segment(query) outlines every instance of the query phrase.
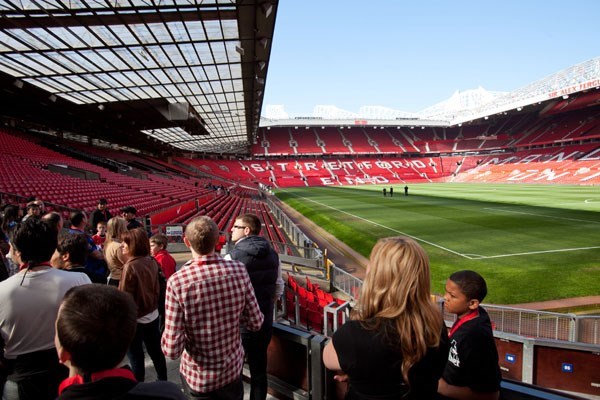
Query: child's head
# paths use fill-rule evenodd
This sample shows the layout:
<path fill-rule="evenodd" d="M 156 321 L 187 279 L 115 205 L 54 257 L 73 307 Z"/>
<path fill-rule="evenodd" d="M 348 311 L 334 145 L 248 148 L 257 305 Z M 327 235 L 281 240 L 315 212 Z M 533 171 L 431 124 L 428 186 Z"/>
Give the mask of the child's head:
<path fill-rule="evenodd" d="M 163 234 L 155 234 L 157 235 L 153 235 L 150 239 L 150 246 L 152 256 L 156 255 L 159 251 L 166 249 L 168 241 L 167 242 L 167 237 Z"/>
<path fill-rule="evenodd" d="M 446 284 L 445 297 L 445 307 L 448 312 L 456 314 L 460 317 L 473 310 L 477 309 L 487 294 L 487 286 L 485 281 L 481 275 L 474 271 L 467 270 L 463 270 L 454 273 L 450 276 Z"/>
<path fill-rule="evenodd" d="M 67 292 L 60 307 L 56 322 L 56 331 L 55 342 L 60 361 L 74 368 L 81 374 L 92 373 L 117 367 L 123 359 L 135 334 L 137 323 L 137 309 L 132 297 L 128 294 L 108 285 L 93 284 L 74 287 Z"/>
<path fill-rule="evenodd" d="M 97 234 L 101 236 L 105 236 L 106 232 L 107 224 L 105 221 L 99 221 L 97 224 L 96 228 L 97 230 Z"/>

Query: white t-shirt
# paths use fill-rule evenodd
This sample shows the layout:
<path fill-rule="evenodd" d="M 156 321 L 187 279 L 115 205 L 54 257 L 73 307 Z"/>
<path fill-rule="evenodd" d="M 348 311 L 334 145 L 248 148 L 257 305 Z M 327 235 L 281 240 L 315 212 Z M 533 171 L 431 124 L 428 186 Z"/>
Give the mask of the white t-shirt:
<path fill-rule="evenodd" d="M 66 271 L 51 268 L 27 271 L 21 286 L 24 271 L 12 276 L 0 283 L 0 333 L 5 343 L 5 358 L 12 359 L 19 355 L 54 348 L 55 322 L 59 307 L 66 292 L 72 287 L 92 283 L 86 274 Z"/>

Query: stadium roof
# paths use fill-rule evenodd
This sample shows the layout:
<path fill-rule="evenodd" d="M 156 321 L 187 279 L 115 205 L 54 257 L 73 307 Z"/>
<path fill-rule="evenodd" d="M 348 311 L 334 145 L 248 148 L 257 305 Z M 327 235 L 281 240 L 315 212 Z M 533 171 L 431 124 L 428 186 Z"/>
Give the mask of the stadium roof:
<path fill-rule="evenodd" d="M 164 149 L 167 144 L 183 150 L 232 153 L 245 152 L 258 127 L 270 54 L 278 0 L 101 0 L 5 0 L 0 3 L 0 84 L 3 116 L 31 120 L 50 128 L 81 133 L 133 147 L 150 150 Z"/>

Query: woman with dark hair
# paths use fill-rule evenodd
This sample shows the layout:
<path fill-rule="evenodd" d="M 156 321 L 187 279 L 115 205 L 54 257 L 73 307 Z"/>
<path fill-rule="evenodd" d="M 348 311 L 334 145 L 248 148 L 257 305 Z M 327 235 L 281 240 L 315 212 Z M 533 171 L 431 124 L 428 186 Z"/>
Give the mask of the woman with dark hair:
<path fill-rule="evenodd" d="M 431 298 L 428 254 L 413 240 L 406 237 L 392 237 L 379 240 L 373 248 L 367 272 L 356 307 L 350 321 L 337 330 L 324 350 L 323 358 L 326 368 L 342 372 L 335 376 L 336 380 L 348 381 L 347 399 L 434 399 L 437 391 L 438 380 L 442 373 L 448 357 L 448 340 L 441 313 Z"/>
<path fill-rule="evenodd" d="M 159 380 L 167 380 L 167 374 L 166 361 L 160 345 L 159 316 L 158 308 L 160 291 L 159 276 L 159 267 L 157 263 L 150 255 L 150 248 L 149 239 L 144 229 L 139 228 L 123 232 L 121 236 L 121 252 L 127 258 L 119 284 L 119 289 L 132 295 L 138 309 L 136 333 L 128 352 L 131 366 L 137 380 L 142 383 L 145 377 L 144 356 L 143 345 L 144 343 L 153 362 Z"/>

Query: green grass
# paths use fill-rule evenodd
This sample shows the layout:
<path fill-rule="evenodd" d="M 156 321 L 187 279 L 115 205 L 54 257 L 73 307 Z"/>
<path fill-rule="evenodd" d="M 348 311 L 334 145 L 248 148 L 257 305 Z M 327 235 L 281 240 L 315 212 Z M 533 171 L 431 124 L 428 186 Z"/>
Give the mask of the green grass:
<path fill-rule="evenodd" d="M 596 187 L 524 185 L 433 184 L 409 184 L 409 196 L 403 196 L 402 186 L 396 185 L 394 198 L 382 196 L 382 186 L 293 188 L 278 190 L 277 196 L 366 257 L 378 238 L 397 235 L 408 235 L 416 239 L 428 251 L 432 269 L 432 284 L 434 292 L 442 293 L 446 278 L 453 272 L 460 269 L 471 269 L 480 272 L 488 282 L 489 292 L 486 302 L 500 304 L 511 304 L 599 294 L 600 285 L 600 189 Z"/>

